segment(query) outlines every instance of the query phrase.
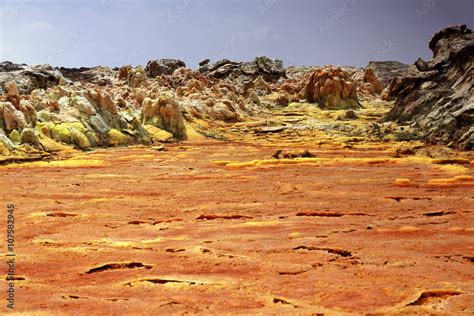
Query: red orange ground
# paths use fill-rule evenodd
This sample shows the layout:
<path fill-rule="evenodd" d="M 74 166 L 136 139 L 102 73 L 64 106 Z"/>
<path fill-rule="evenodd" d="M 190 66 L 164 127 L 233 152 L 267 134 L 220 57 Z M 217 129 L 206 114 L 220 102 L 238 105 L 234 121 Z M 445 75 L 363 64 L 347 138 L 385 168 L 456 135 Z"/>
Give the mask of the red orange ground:
<path fill-rule="evenodd" d="M 143 147 L 102 150 L 80 155 L 67 163 L 11 165 L 0 167 L 0 186 L 3 206 L 12 201 L 16 208 L 16 235 L 17 273 L 15 311 L 19 313 L 70 314 L 220 314 L 224 313 L 267 314 L 387 314 L 391 313 L 450 314 L 474 314 L 474 184 L 469 177 L 474 175 L 474 165 L 453 166 L 439 165 L 417 160 L 328 160 L 322 163 L 273 164 L 231 168 L 215 161 L 247 161 L 270 158 L 275 150 L 274 145 L 216 142 L 170 145 L 165 153 Z M 319 157 L 387 157 L 383 151 L 371 149 L 361 151 L 306 148 L 312 150 Z M 409 183 L 395 183 L 395 179 L 410 179 Z M 1 227 L 5 227 L 5 218 L 1 218 Z M 431 179 L 452 179 L 435 182 Z M 4 279 L 0 287 L 7 288 Z"/>

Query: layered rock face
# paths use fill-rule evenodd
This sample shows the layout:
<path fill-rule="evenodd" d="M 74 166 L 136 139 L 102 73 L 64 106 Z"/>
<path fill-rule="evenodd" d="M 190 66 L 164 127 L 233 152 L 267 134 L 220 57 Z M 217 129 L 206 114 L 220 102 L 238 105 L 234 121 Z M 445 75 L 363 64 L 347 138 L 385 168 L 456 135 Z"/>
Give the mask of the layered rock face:
<path fill-rule="evenodd" d="M 365 69 L 372 69 L 374 74 L 378 79 L 384 87 L 387 87 L 392 81 L 395 77 L 401 77 L 405 75 L 408 70 L 410 66 L 397 61 L 370 61 Z"/>
<path fill-rule="evenodd" d="M 149 77 L 152 78 L 163 75 L 172 75 L 175 70 L 179 68 L 183 68 L 187 66 L 183 61 L 175 59 L 162 59 L 158 60 L 153 60 L 149 61 L 145 69 Z"/>
<path fill-rule="evenodd" d="M 115 76 L 115 70 L 108 67 L 103 67 L 102 66 L 89 68 L 85 67 L 77 68 L 66 68 L 62 67 L 58 69 L 63 75 L 66 78 L 72 81 L 76 81 L 95 84 L 101 86 L 113 85 L 113 80 Z"/>
<path fill-rule="evenodd" d="M 433 53 L 433 58 L 426 62 L 420 59 L 411 67 L 409 72 L 406 76 L 394 79 L 390 85 L 388 95 L 396 99 L 395 106 L 385 120 L 406 124 L 411 124 L 425 135 L 425 139 L 431 142 L 455 145 L 467 149 L 472 149 L 474 145 L 474 100 L 472 87 L 474 78 L 474 35 L 471 30 L 464 25 L 446 28 L 436 33 L 428 44 Z"/>
<path fill-rule="evenodd" d="M 5 93 L 5 84 L 12 81 L 16 83 L 18 89 L 21 94 L 28 94 L 37 89 L 46 89 L 54 86 L 60 83 L 61 79 L 63 79 L 61 72 L 48 65 L 41 65 L 31 66 L 16 64 L 7 61 L 0 63 L 0 95 Z"/>
<path fill-rule="evenodd" d="M 255 60 L 251 62 L 235 62 L 225 59 L 217 62 L 211 66 L 208 65 L 208 60 L 203 61 L 200 66 L 199 71 L 210 76 L 221 79 L 230 77 L 235 79 L 241 76 L 241 80 L 253 80 L 260 76 L 267 82 L 275 82 L 282 78 L 286 78 L 286 70 L 283 66 L 282 60 L 272 59 L 264 56 L 255 58 Z"/>
<path fill-rule="evenodd" d="M 318 69 L 312 73 L 308 81 L 304 90 L 304 97 L 310 102 L 316 102 L 321 106 L 328 109 L 336 109 L 357 108 L 361 106 L 357 98 L 357 91 L 356 86 L 352 81 L 349 74 L 338 67 L 329 66 L 324 68 Z"/>

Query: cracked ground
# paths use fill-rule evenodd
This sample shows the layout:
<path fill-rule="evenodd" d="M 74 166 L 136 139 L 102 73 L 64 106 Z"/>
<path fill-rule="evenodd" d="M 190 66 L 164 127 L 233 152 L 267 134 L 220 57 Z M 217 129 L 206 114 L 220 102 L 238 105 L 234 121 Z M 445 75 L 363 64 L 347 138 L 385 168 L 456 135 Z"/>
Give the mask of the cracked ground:
<path fill-rule="evenodd" d="M 330 315 L 371 313 L 474 314 L 474 191 L 472 155 L 465 154 L 462 165 L 424 159 L 387 157 L 388 144 L 365 145 L 360 148 L 339 148 L 246 142 L 201 141 L 170 145 L 163 151 L 142 147 L 97 150 L 89 153 L 79 153 L 64 161 L 16 164 L 0 167 L 0 182 L 3 198 L 13 202 L 16 208 L 16 312 L 42 314 L 88 313 L 101 314 L 163 314 L 204 313 L 325 314 Z M 310 150 L 318 158 L 271 159 L 277 147 L 281 150 Z"/>

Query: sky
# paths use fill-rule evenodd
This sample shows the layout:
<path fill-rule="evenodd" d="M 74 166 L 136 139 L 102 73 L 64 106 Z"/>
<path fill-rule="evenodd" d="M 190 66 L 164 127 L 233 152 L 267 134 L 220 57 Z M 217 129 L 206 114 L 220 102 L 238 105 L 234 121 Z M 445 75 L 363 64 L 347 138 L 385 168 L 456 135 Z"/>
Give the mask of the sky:
<path fill-rule="evenodd" d="M 48 63 L 54 66 L 75 67 L 137 65 L 145 65 L 149 59 L 178 58 L 194 69 L 199 61 L 208 58 L 213 62 L 225 58 L 237 61 L 248 61 L 263 55 L 283 60 L 285 65 L 343 65 L 364 66 L 371 60 L 396 60 L 412 64 L 419 56 L 428 59 L 432 56 L 427 44 L 434 32 L 449 25 L 467 24 L 471 29 L 474 25 L 474 0 L 0 0 L 0 61 L 8 60 L 16 63 L 39 64 Z"/>

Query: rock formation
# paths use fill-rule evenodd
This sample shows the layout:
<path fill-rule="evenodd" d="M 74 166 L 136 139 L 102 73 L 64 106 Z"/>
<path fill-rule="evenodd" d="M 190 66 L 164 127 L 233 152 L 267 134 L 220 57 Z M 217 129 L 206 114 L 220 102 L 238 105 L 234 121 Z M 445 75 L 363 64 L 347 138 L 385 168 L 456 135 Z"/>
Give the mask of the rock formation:
<path fill-rule="evenodd" d="M 396 77 L 401 77 L 405 75 L 408 70 L 410 66 L 397 61 L 370 61 L 365 68 L 368 69 L 372 69 L 375 75 L 379 80 L 382 84 L 384 88 L 388 86 L 392 81 Z"/>
<path fill-rule="evenodd" d="M 317 102 L 321 107 L 329 109 L 338 109 L 357 108 L 361 106 L 357 98 L 356 86 L 352 81 L 348 73 L 344 71 L 339 67 L 338 68 L 330 66 L 315 70 L 311 75 L 307 83 L 303 93 L 305 98 L 310 102 Z"/>
<path fill-rule="evenodd" d="M 406 124 L 412 124 L 425 135 L 426 139 L 430 142 L 457 145 L 466 149 L 472 149 L 474 145 L 474 99 L 472 90 L 474 74 L 474 35 L 471 30 L 464 25 L 447 27 L 436 33 L 428 44 L 433 53 L 433 58 L 426 62 L 419 61 L 412 67 L 409 75 L 394 79 L 390 86 L 389 95 L 396 99 L 395 106 L 388 115 L 386 120 Z"/>
<path fill-rule="evenodd" d="M 47 89 L 48 87 L 52 87 L 60 83 L 63 75 L 57 70 L 48 65 L 41 65 L 31 66 L 15 64 L 7 61 L 0 63 L 0 94 L 5 94 L 5 84 L 12 81 L 16 83 L 18 90 L 20 94 L 28 94 L 37 89 Z"/>
<path fill-rule="evenodd" d="M 79 82 L 97 84 L 95 85 L 103 86 L 112 85 L 115 74 L 115 70 L 108 67 L 99 66 L 90 68 L 86 67 L 76 68 L 66 68 L 62 67 L 58 69 L 64 76 L 66 78 L 72 81 Z"/>
<path fill-rule="evenodd" d="M 187 67 L 183 61 L 176 59 L 161 59 L 159 60 L 152 60 L 148 62 L 145 70 L 147 74 L 150 78 L 154 78 L 158 76 L 165 75 L 172 75 L 175 70 L 179 68 Z"/>
<path fill-rule="evenodd" d="M 204 73 L 210 76 L 221 79 L 230 77 L 235 79 L 240 77 L 243 80 L 254 80 L 260 76 L 267 82 L 275 82 L 282 78 L 286 77 L 286 71 L 281 60 L 271 59 L 265 56 L 257 57 L 253 62 L 233 62 L 227 59 L 222 60 L 209 67 L 207 63 L 205 63 L 199 68 L 200 72 Z"/>

